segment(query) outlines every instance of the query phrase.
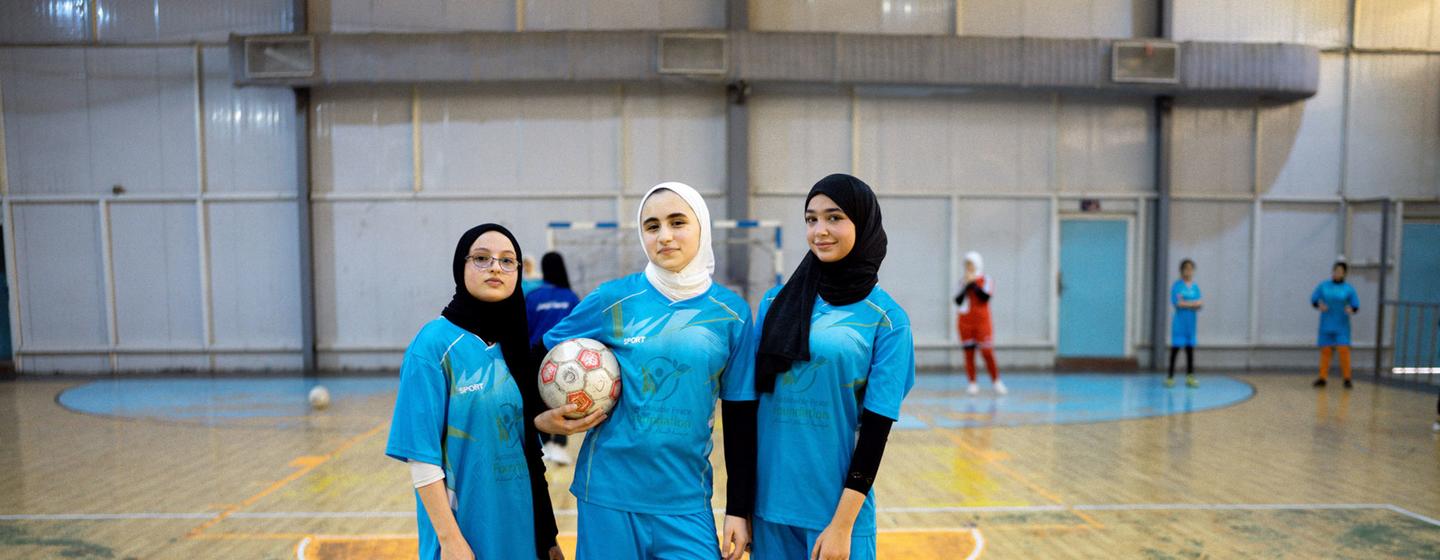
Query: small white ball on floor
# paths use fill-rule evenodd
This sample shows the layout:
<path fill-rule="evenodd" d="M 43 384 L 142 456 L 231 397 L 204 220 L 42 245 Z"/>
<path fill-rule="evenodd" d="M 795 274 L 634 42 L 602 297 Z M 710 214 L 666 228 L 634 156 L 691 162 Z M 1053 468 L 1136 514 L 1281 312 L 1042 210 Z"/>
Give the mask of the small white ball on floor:
<path fill-rule="evenodd" d="M 317 385 L 310 390 L 308 397 L 308 401 L 312 408 L 318 410 L 322 410 L 328 407 L 330 403 L 330 392 L 323 386 Z"/>

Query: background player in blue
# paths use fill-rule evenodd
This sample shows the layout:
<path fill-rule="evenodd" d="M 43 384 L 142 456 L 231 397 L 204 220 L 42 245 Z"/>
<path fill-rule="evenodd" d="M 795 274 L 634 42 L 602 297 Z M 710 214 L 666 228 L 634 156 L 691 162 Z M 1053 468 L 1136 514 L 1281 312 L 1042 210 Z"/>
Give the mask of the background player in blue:
<path fill-rule="evenodd" d="M 540 267 L 543 271 L 543 281 L 533 289 L 526 289 L 527 316 L 530 332 L 530 345 L 541 346 L 543 335 L 571 313 L 579 299 L 572 290 L 563 258 L 559 253 L 551 251 L 542 256 Z M 566 465 L 572 463 L 571 457 L 565 450 L 569 436 L 542 433 L 544 460 Z M 544 352 L 537 350 L 537 354 L 543 357 Z"/>
<path fill-rule="evenodd" d="M 541 414 L 534 422 L 545 432 L 570 434 L 594 426 L 587 435 L 579 455 L 571 491 L 578 500 L 577 557 L 582 560 L 637 559 L 678 559 L 713 560 L 721 555 L 711 506 L 712 476 L 709 458 L 717 397 L 728 400 L 752 391 L 734 380 L 749 377 L 754 357 L 748 304 L 733 292 L 711 281 L 714 259 L 708 207 L 697 191 L 682 183 L 663 183 L 651 189 L 642 200 L 637 220 L 642 245 L 650 262 L 644 271 L 602 284 L 543 338 L 548 347 L 576 337 L 594 338 L 612 349 L 621 367 L 623 391 L 609 421 L 598 424 L 596 417 L 565 421 L 562 414 L 575 408 L 572 404 Z M 749 541 L 748 504 L 730 502 L 724 524 L 726 555 L 738 560 Z M 744 487 L 733 472 L 728 483 Z"/>
<path fill-rule="evenodd" d="M 1196 344 L 1197 312 L 1202 308 L 1203 302 L 1200 288 L 1194 281 L 1195 262 L 1187 258 L 1180 263 L 1181 278 L 1172 283 L 1170 294 L 1171 304 L 1176 308 L 1172 319 L 1171 346 L 1168 375 L 1165 384 L 1168 388 L 1174 385 L 1174 375 L 1177 356 L 1181 349 L 1185 351 L 1187 372 L 1186 383 L 1188 387 L 1198 387 L 1198 382 L 1194 375 L 1194 348 Z"/>
<path fill-rule="evenodd" d="M 908 314 L 878 285 L 877 274 L 888 248 L 879 205 L 871 188 L 855 177 L 837 173 L 820 180 L 809 192 L 805 209 L 809 252 L 784 287 L 771 290 L 762 301 L 757 321 L 760 326 L 754 386 L 759 395 L 757 475 L 753 552 L 755 560 L 876 558 L 875 498 L 872 489 L 891 425 L 899 417 L 902 401 L 914 384 L 914 350 Z"/>
<path fill-rule="evenodd" d="M 455 294 L 440 316 L 425 325 L 408 348 L 401 367 L 400 382 L 386 455 L 410 463 L 416 493 L 420 559 L 539 559 L 564 560 L 555 540 L 557 532 L 539 450 L 539 438 L 529 419 L 543 410 L 533 378 L 536 363 L 529 350 L 523 290 L 517 288 L 522 253 L 512 234 L 500 225 L 486 224 L 468 230 L 457 243 L 452 264 Z M 524 372 L 518 384 L 510 372 Z"/>
<path fill-rule="evenodd" d="M 1311 305 L 1320 311 L 1320 318 L 1317 342 L 1321 352 L 1319 375 L 1313 386 L 1320 387 L 1326 386 L 1332 351 L 1338 351 L 1345 389 L 1352 388 L 1350 353 L 1350 316 L 1358 312 L 1360 303 L 1356 290 L 1344 280 L 1349 269 L 1345 262 L 1339 261 L 1332 266 L 1332 278 L 1317 285 L 1310 298 Z"/>

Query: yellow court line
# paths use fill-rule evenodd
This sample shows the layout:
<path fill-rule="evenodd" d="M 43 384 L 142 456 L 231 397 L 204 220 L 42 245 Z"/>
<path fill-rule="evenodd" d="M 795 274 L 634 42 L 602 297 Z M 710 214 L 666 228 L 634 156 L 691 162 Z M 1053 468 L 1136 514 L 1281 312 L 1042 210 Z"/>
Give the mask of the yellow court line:
<path fill-rule="evenodd" d="M 997 461 L 990 461 L 985 464 L 992 467 L 1047 499 L 1058 505 L 1067 506 L 1067 511 L 1080 518 L 1093 528 L 1103 528 L 1104 526 L 1092 517 L 1083 512 L 1068 507 L 1058 495 L 1033 482 L 1023 475 Z M 969 444 L 952 431 L 938 428 L 934 424 L 928 415 L 918 414 L 915 416 L 928 426 L 932 431 L 936 431 L 969 453 L 982 457 L 987 456 L 986 452 Z"/>
<path fill-rule="evenodd" d="M 273 483 L 268 487 L 219 513 L 215 517 L 196 527 L 187 533 L 186 538 L 195 538 L 205 531 L 239 511 L 255 503 L 309 473 L 331 459 L 362 441 L 377 434 L 387 426 L 388 422 L 384 422 L 369 430 L 345 441 L 329 453 L 321 456 L 301 456 L 295 460 L 306 459 L 300 463 L 305 465 L 289 475 Z"/>

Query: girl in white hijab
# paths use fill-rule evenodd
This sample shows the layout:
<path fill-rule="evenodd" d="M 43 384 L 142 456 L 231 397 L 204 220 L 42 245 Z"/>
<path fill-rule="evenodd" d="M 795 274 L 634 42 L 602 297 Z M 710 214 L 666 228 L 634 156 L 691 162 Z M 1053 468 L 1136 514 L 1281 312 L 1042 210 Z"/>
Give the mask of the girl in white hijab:
<path fill-rule="evenodd" d="M 733 426 L 744 425 L 744 418 L 732 421 L 730 401 L 753 401 L 753 387 L 735 380 L 750 379 L 755 354 L 749 305 L 731 290 L 713 282 L 714 258 L 709 211 L 701 194 L 681 182 L 656 184 L 642 199 L 637 216 L 641 244 L 649 261 L 644 270 L 601 285 L 543 337 L 548 348 L 574 338 L 592 338 L 610 347 L 620 365 L 623 392 L 610 415 L 596 411 L 580 419 L 566 420 L 564 413 L 585 411 L 572 404 L 540 414 L 534 424 L 544 432 L 567 435 L 589 430 L 578 458 L 571 490 L 578 500 L 578 560 L 616 558 L 739 559 L 750 540 L 748 519 L 754 496 L 754 408 L 749 409 L 750 456 L 732 458 L 730 439 Z M 710 504 L 712 488 L 710 456 L 716 397 L 725 400 L 726 442 L 729 497 L 724 527 L 724 548 L 718 543 Z"/>

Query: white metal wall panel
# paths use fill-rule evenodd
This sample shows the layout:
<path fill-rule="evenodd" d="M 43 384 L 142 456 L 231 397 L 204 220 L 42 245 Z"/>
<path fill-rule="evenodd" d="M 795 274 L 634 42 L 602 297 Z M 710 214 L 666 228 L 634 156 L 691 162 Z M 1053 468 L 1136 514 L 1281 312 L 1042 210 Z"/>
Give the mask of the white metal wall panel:
<path fill-rule="evenodd" d="M 724 29 L 726 25 L 725 0 L 525 0 L 525 30 L 598 29 Z"/>
<path fill-rule="evenodd" d="M 1419 49 L 1440 50 L 1440 0 L 1356 0 L 1356 46 L 1363 48 L 1392 49 Z"/>
<path fill-rule="evenodd" d="M 1118 38 L 1152 36 L 1155 31 L 1153 3 L 1129 0 L 958 0 L 960 14 L 958 20 L 960 35 L 991 36 L 1061 37 L 1071 38 L 1086 37 Z"/>
<path fill-rule="evenodd" d="M 1171 147 L 1172 177 L 1174 191 L 1178 193 L 1204 193 L 1247 194 L 1253 192 L 1254 176 L 1254 145 L 1255 109 L 1248 107 L 1214 106 L 1191 103 L 1177 103 L 1173 112 L 1173 143 Z"/>
<path fill-rule="evenodd" d="M 1259 128 L 1259 183 L 1262 194 L 1301 197 L 1334 197 L 1339 195 L 1343 144 L 1345 58 L 1343 54 L 1321 54 L 1319 93 L 1306 100 L 1261 108 Z"/>
<path fill-rule="evenodd" d="M 3 93 L 5 164 L 11 194 L 51 194 L 94 193 L 90 156 L 90 114 L 87 101 L 85 48 L 12 48 L 0 50 L 0 89 Z"/>
<path fill-rule="evenodd" d="M 214 192 L 297 192 L 296 114 L 294 92 L 288 88 L 262 87 L 234 87 L 232 80 L 227 49 L 217 47 L 204 49 L 204 119 L 207 190 Z"/>
<path fill-rule="evenodd" d="M 1187 0 L 1174 2 L 1173 27 L 1175 40 L 1186 41 L 1288 42 L 1309 44 L 1321 47 L 1341 47 L 1346 43 L 1349 14 L 1349 0 Z"/>
<path fill-rule="evenodd" d="M 954 270 L 955 285 L 948 285 L 942 294 L 950 303 L 963 282 L 963 258 L 965 251 L 978 251 L 984 260 L 986 274 L 995 281 L 995 293 L 990 303 L 996 343 L 1002 346 L 1009 344 L 1037 344 L 1047 342 L 1050 334 L 1049 300 L 1055 284 L 1050 275 L 1050 202 L 1046 200 L 1004 200 L 966 199 L 962 197 L 953 219 L 957 229 L 957 245 L 947 253 L 948 270 Z M 900 225 L 911 223 L 909 217 L 891 222 Z M 952 304 L 943 306 L 949 314 L 956 308 Z M 954 329 L 952 319 L 946 328 Z"/>
<path fill-rule="evenodd" d="M 208 231 L 213 330 L 216 346 L 224 348 L 300 348 L 301 332 L 298 212 L 295 202 L 224 202 L 208 205 Z M 367 273 L 379 277 L 388 277 L 391 269 L 382 261 L 360 257 L 354 266 L 366 268 Z M 315 254 L 325 254 L 318 247 Z"/>
<path fill-rule="evenodd" d="M 652 86 L 643 87 L 625 87 L 623 100 L 625 161 L 628 174 L 625 190 L 629 193 L 640 194 L 662 181 L 676 180 L 687 183 L 704 193 L 724 193 L 726 186 L 726 125 L 727 101 L 724 92 L 718 88 L 702 90 Z M 596 181 L 595 186 L 607 184 Z"/>
<path fill-rule="evenodd" d="M 366 88 L 357 89 L 316 90 L 312 99 L 313 126 L 311 131 L 312 182 L 315 192 L 405 192 L 413 190 L 412 115 L 410 90 Z"/>
<path fill-rule="evenodd" d="M 103 42 L 159 42 L 192 41 L 224 42 L 229 34 L 286 33 L 294 29 L 294 0 L 92 0 L 96 6 L 98 38 Z"/>
<path fill-rule="evenodd" d="M 205 371 L 210 368 L 208 356 L 201 354 L 191 354 L 187 355 L 171 354 L 123 354 L 116 357 L 116 371 L 125 372 L 153 372 L 162 371 L 185 372 Z M 262 368 L 244 368 L 248 369 L 264 369 Z"/>
<path fill-rule="evenodd" d="M 750 179 L 754 193 L 805 193 L 819 179 L 831 173 L 851 171 L 851 99 L 849 95 L 816 93 L 795 95 L 760 95 L 750 100 Z"/>
<path fill-rule="evenodd" d="M 29 43 L 59 43 L 88 41 L 90 28 L 88 9 L 85 3 L 72 0 L 39 0 L 35 1 L 14 1 L 0 2 L 0 43 L 20 44 Z"/>
<path fill-rule="evenodd" d="M 1267 203 L 1263 208 L 1261 222 L 1261 258 L 1259 326 L 1259 344 L 1314 345 L 1319 317 L 1309 303 L 1309 297 L 1317 284 L 1329 278 L 1331 266 L 1339 254 L 1338 239 L 1342 224 L 1337 204 L 1289 204 Z M 1361 293 L 1362 303 L 1367 294 Z"/>
<path fill-rule="evenodd" d="M 614 219 L 614 200 L 595 199 L 591 200 L 419 201 L 321 203 L 314 207 L 315 277 L 317 344 L 321 349 L 404 348 L 424 323 L 438 315 L 455 290 L 449 267 L 456 241 L 464 231 L 481 223 L 496 221 L 511 229 L 528 255 L 537 257 L 544 253 L 544 225 L 551 220 L 589 221 Z M 393 357 L 377 356 L 371 367 L 378 367 Z"/>
<path fill-rule="evenodd" d="M 92 173 L 95 189 L 104 192 L 120 184 L 128 193 L 192 193 L 198 190 L 198 160 L 195 50 L 187 48 L 100 48 L 87 50 L 87 101 L 90 112 L 90 138 Z"/>
<path fill-rule="evenodd" d="M 7 230 L 15 236 L 17 278 L 13 279 L 19 286 L 19 303 L 23 346 L 19 349 L 44 350 L 108 347 L 109 329 L 103 272 L 105 261 L 102 250 L 99 212 L 94 204 L 23 204 L 12 206 L 16 222 Z"/>
<path fill-rule="evenodd" d="M 379 32 L 476 31 L 512 31 L 516 29 L 515 1 L 431 0 L 307 0 L 310 30 L 316 32 Z"/>
<path fill-rule="evenodd" d="M 954 0 L 842 0 L 838 2 L 817 3 L 809 0 L 751 0 L 750 5 L 750 21 L 752 29 L 760 31 L 801 31 L 938 35 L 954 33 Z"/>
<path fill-rule="evenodd" d="M 25 372 L 42 373 L 99 373 L 111 371 L 111 365 L 107 355 L 43 355 L 41 356 L 27 356 L 24 360 L 24 368 Z"/>
<path fill-rule="evenodd" d="M 1249 340 L 1251 273 L 1251 237 L 1252 205 L 1248 202 L 1176 201 L 1173 205 L 1170 256 L 1166 279 L 1166 298 L 1172 283 L 1179 279 L 1179 263 L 1187 257 L 1196 263 L 1195 282 L 1201 287 L 1204 304 L 1198 315 L 1197 331 L 1201 346 L 1208 344 L 1245 344 Z M 1173 321 L 1174 305 L 1167 305 L 1169 318 Z M 1167 321 L 1166 340 L 1168 345 L 1169 332 Z"/>
<path fill-rule="evenodd" d="M 956 190 L 963 192 L 1042 192 L 1050 189 L 1056 127 L 1053 96 L 1012 95 L 984 95 L 967 96 L 863 97 L 859 108 L 859 175 L 882 192 Z"/>
<path fill-rule="evenodd" d="M 1153 121 L 1153 102 L 1147 99 L 1128 100 L 1066 96 L 1060 98 L 1056 170 L 1056 181 L 1061 191 L 1073 192 L 1154 191 L 1154 175 L 1156 142 Z"/>
<path fill-rule="evenodd" d="M 1440 78 L 1440 55 L 1356 54 L 1352 60 L 1353 64 L 1346 161 L 1346 195 L 1353 198 L 1384 196 L 1434 197 L 1440 194 L 1440 139 L 1440 97 L 1436 93 Z"/>
<path fill-rule="evenodd" d="M 187 203 L 140 204 L 139 203 L 110 204 L 118 340 L 121 347 L 194 349 L 203 345 L 202 304 L 196 205 Z M 237 238 L 224 246 L 239 244 Z M 250 274 L 262 274 L 258 269 Z"/>
<path fill-rule="evenodd" d="M 429 191 L 479 191 L 503 194 L 522 192 L 569 192 L 618 189 L 619 101 L 614 88 L 558 87 L 520 87 L 421 91 L 423 189 Z"/>
<path fill-rule="evenodd" d="M 905 309 L 911 320 L 914 339 L 918 343 L 942 343 L 949 340 L 949 332 L 953 327 L 953 317 L 947 303 L 953 298 L 953 289 L 950 285 L 949 269 L 941 264 L 945 260 L 937 257 L 956 253 L 950 246 L 948 200 L 944 198 L 882 198 L 881 204 L 888 241 L 887 255 L 880 272 L 880 285 Z"/>

